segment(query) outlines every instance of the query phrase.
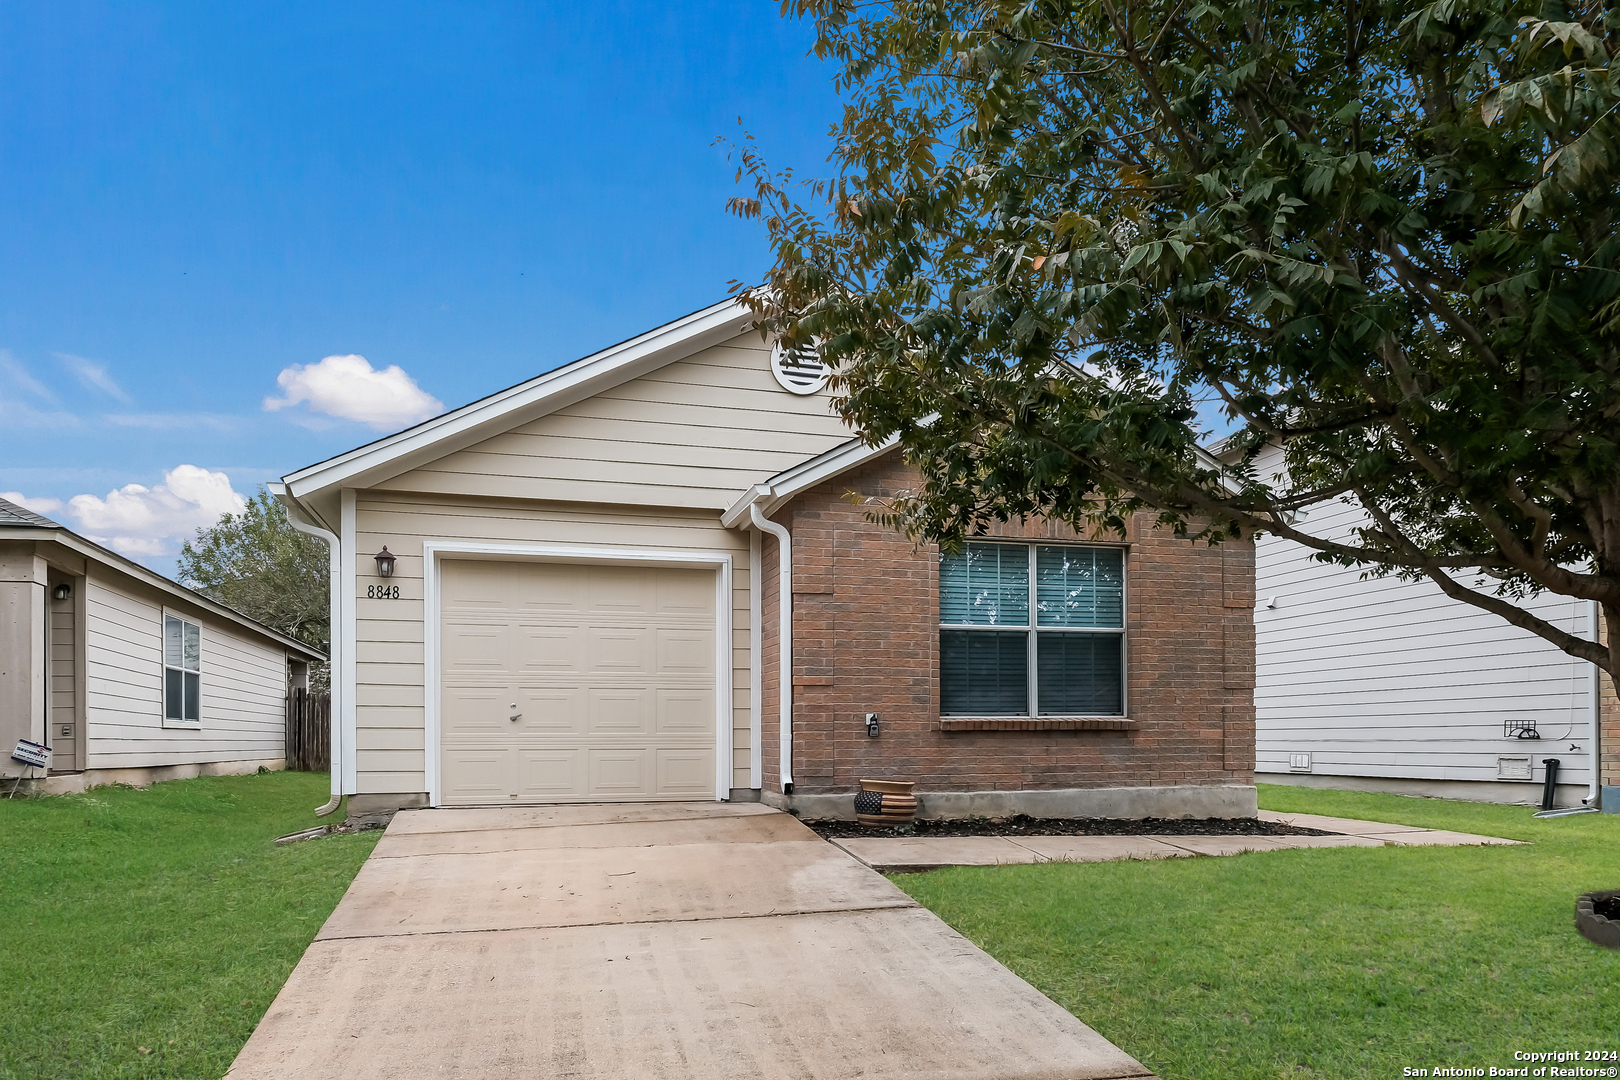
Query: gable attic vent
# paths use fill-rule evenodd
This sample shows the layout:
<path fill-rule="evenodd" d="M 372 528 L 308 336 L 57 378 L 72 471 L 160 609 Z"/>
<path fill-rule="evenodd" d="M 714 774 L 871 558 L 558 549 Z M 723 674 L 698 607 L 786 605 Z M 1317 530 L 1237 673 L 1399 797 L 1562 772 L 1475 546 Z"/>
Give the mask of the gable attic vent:
<path fill-rule="evenodd" d="M 830 369 L 821 359 L 813 346 L 802 346 L 788 349 L 779 340 L 773 347 L 771 357 L 771 370 L 777 381 L 783 388 L 796 395 L 809 395 L 820 391 L 826 384 L 830 376 Z"/>

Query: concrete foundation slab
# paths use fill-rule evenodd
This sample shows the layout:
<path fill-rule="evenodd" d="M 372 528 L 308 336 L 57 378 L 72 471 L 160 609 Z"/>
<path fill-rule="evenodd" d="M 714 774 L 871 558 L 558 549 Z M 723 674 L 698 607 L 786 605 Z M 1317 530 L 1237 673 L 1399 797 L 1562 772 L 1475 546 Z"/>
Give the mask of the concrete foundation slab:
<path fill-rule="evenodd" d="M 482 807 L 401 811 L 389 826 L 389 834 L 432 832 L 470 832 L 488 829 L 512 829 L 634 822 L 674 821 L 771 815 L 777 811 L 758 803 L 735 804 L 714 802 L 611 804 L 565 804 L 516 808 Z"/>
<path fill-rule="evenodd" d="M 1278 850 L 1282 845 L 1277 842 L 1284 837 L 1258 836 L 1182 836 L 1160 835 L 1152 838 L 1166 845 L 1195 855 L 1222 856 L 1252 852 Z"/>
<path fill-rule="evenodd" d="M 1350 847 L 1385 847 L 1386 841 L 1372 837 L 1341 835 L 1318 836 L 1300 835 L 1271 837 L 1278 842 L 1279 849 L 1300 849 Z"/>
<path fill-rule="evenodd" d="M 573 826 L 397 832 L 390 829 L 374 850 L 373 859 L 444 853 L 466 854 L 526 850 L 550 850 L 640 846 L 673 846 L 710 843 L 767 843 L 790 842 L 821 843 L 821 837 L 789 815 L 774 813 L 767 816 L 735 816 L 637 822 L 616 822 Z"/>
<path fill-rule="evenodd" d="M 986 866 L 1035 863 L 1042 860 L 1034 851 L 1001 837 L 864 838 L 839 839 L 832 842 L 870 867 L 887 872 L 915 872 L 947 866 Z"/>
<path fill-rule="evenodd" d="M 1162 838 L 1143 836 L 1037 836 L 1014 838 L 1013 842 L 1038 854 L 1045 861 L 1068 862 L 1091 862 L 1127 859 L 1152 859 L 1188 856 L 1187 852 L 1162 842 Z"/>
<path fill-rule="evenodd" d="M 1417 827 L 1312 814 L 1274 812 L 1261 810 L 1257 815 L 1261 820 L 1349 835 L 1367 835 L 1375 832 L 1379 835 L 1407 832 L 1418 832 L 1429 831 Z"/>
<path fill-rule="evenodd" d="M 321 941 L 312 946 L 232 1067 L 227 1080 L 383 1080 L 404 1076 L 613 1078 L 710 1078 L 1042 1080 L 1148 1077 L 1150 1072 L 922 909 L 751 919 Z"/>
<path fill-rule="evenodd" d="M 317 935 L 318 940 L 363 936 L 480 931 L 622 922 L 731 919 L 762 915 L 907 906 L 913 902 L 899 889 L 827 844 L 782 843 L 778 844 L 696 844 L 665 847 L 567 848 L 467 854 L 451 853 L 367 860 L 343 901 Z"/>

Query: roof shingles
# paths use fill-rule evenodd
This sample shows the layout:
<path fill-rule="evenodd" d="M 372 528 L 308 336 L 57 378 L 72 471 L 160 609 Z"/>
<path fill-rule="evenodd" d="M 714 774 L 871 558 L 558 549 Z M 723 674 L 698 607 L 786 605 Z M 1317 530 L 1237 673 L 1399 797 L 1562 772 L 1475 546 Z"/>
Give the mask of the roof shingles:
<path fill-rule="evenodd" d="M 0 525 L 17 525 L 47 528 L 65 528 L 61 524 L 0 497 Z"/>

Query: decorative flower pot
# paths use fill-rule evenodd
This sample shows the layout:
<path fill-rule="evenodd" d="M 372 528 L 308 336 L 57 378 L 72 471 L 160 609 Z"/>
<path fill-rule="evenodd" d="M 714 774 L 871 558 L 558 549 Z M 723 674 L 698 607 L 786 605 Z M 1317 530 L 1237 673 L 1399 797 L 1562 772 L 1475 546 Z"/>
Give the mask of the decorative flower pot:
<path fill-rule="evenodd" d="M 1611 948 L 1620 948 L 1620 889 L 1584 894 L 1578 898 L 1576 910 L 1576 928 L 1581 935 L 1594 943 Z"/>
<path fill-rule="evenodd" d="M 914 783 L 909 781 L 859 780 L 860 789 L 855 798 L 855 808 L 858 821 L 866 827 L 890 827 L 914 822 L 917 808 L 917 799 L 913 793 Z"/>

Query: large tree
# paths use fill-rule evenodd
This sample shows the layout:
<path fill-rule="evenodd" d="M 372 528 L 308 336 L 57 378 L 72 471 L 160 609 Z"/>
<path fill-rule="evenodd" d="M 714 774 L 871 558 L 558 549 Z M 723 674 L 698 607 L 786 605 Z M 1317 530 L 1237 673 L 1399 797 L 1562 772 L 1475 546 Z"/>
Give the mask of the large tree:
<path fill-rule="evenodd" d="M 894 512 L 913 535 L 954 545 L 995 519 L 1042 512 L 1086 530 L 1122 530 L 1127 516 L 1145 509 L 1189 537 L 1213 541 L 1263 530 L 1302 543 L 1326 560 L 1424 579 L 1620 676 L 1620 242 L 1613 233 L 1620 196 L 1610 172 L 1620 125 L 1620 80 L 1609 68 L 1620 8 L 1526 0 L 1444 0 L 1421 7 L 1378 0 L 791 0 L 784 13 L 814 20 L 818 54 L 835 61 L 846 100 L 827 179 L 802 184 L 770 168 L 750 141 L 738 147 L 754 196 L 732 200 L 733 211 L 767 222 L 776 264 L 745 296 L 767 328 L 819 346 L 835 370 L 841 410 L 874 443 L 897 435 L 924 481 Z M 1544 591 L 1601 602 L 1609 646 L 1583 640 L 1525 610 L 1524 598 Z M 1315 533 L 1302 509 L 1338 498 L 1360 507 L 1365 525 L 1351 535 Z M 1199 410 L 1215 404 L 1233 431 L 1219 466 L 1200 445 Z M 1282 446 L 1285 470 L 1255 467 L 1265 446 Z"/>
<path fill-rule="evenodd" d="M 184 542 L 178 560 L 178 576 L 183 583 L 263 624 L 324 651 L 329 651 L 330 631 L 329 556 L 324 544 L 292 528 L 277 500 L 261 487 L 240 513 L 226 513 L 215 525 L 198 530 L 194 542 Z M 312 672 L 315 689 L 325 689 L 326 664 Z"/>

